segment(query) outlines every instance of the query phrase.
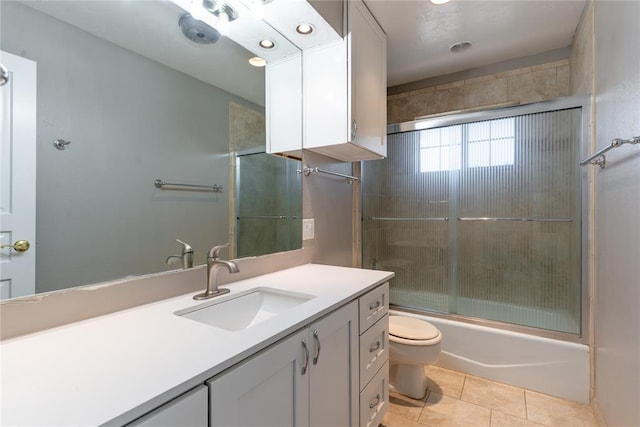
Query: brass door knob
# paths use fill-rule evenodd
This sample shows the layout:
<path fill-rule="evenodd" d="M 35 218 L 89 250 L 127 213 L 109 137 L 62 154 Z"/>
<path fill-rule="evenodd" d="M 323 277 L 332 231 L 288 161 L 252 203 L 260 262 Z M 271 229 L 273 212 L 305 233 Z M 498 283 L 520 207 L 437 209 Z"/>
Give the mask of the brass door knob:
<path fill-rule="evenodd" d="M 5 244 L 0 246 L 0 248 L 4 248 L 8 247 L 12 248 L 16 251 L 19 252 L 23 252 L 27 251 L 30 247 L 30 243 L 26 240 L 17 240 L 13 245 L 9 244 Z"/>

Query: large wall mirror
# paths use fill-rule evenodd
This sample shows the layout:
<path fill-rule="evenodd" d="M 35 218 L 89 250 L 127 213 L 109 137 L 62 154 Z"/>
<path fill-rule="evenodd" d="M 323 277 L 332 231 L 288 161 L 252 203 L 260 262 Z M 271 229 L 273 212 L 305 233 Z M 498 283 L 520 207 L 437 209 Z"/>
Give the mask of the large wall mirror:
<path fill-rule="evenodd" d="M 265 154 L 265 70 L 251 66 L 247 60 L 255 55 L 222 35 L 212 44 L 195 43 L 184 35 L 197 39 L 217 38 L 204 27 L 179 21 L 185 11 L 170 1 L 1 1 L 0 50 L 37 63 L 36 189 L 35 293 L 39 293 L 144 274 L 180 268 L 181 264 L 166 264 L 167 256 L 181 254 L 177 238 L 190 244 L 195 252 L 194 265 L 205 263 L 207 251 L 214 245 L 232 242 L 228 257 L 244 257 L 301 248 L 301 178 L 295 172 L 297 161 Z M 222 187 L 220 192 L 194 188 L 155 187 L 154 180 L 172 183 Z M 19 255 L 9 248 L 1 249 L 2 262 L 18 259 Z M 16 234 L 3 236 L 2 245 L 20 237 Z M 22 295 L 3 287 L 4 298 Z M 53 146 L 55 140 L 62 140 L 62 146 Z"/>

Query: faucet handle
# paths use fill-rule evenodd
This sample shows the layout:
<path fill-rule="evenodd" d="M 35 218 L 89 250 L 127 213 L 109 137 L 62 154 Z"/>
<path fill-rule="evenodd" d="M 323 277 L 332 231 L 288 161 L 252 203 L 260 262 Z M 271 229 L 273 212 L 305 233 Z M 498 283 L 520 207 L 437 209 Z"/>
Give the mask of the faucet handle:
<path fill-rule="evenodd" d="M 192 247 L 189 244 L 178 239 L 176 239 L 176 242 L 180 243 L 183 247 L 182 250 L 182 254 L 192 253 L 194 252 Z"/>
<path fill-rule="evenodd" d="M 208 258 L 214 259 L 219 259 L 221 250 L 230 246 L 230 243 L 226 243 L 226 244 L 215 246 L 209 251 Z"/>

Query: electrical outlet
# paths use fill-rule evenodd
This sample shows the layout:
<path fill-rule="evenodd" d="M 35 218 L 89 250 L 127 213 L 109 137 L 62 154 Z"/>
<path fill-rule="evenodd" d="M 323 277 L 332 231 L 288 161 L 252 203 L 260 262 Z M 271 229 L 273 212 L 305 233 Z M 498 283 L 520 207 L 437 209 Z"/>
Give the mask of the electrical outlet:
<path fill-rule="evenodd" d="M 303 226 L 302 239 L 305 240 L 313 239 L 314 237 L 314 219 L 303 219 Z"/>

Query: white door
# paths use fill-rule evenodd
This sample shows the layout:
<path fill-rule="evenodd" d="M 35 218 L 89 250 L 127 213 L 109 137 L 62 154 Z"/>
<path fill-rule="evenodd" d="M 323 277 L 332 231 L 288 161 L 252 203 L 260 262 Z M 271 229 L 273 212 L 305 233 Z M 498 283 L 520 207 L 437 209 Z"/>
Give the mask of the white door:
<path fill-rule="evenodd" d="M 1 125 L 0 160 L 0 245 L 12 245 L 18 241 L 26 240 L 32 246 L 22 253 L 10 247 L 0 248 L 0 299 L 12 298 L 35 293 L 35 248 L 36 148 L 36 63 L 8 53 L 0 51 L 0 62 L 9 72 L 9 81 L 0 88 L 1 98 L 0 111 L 2 119 Z"/>

